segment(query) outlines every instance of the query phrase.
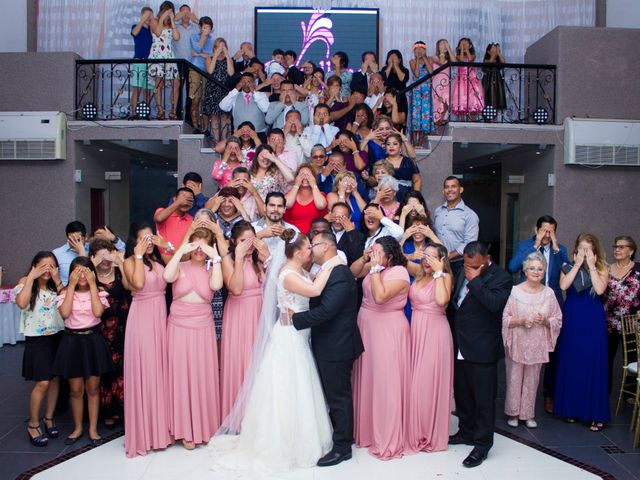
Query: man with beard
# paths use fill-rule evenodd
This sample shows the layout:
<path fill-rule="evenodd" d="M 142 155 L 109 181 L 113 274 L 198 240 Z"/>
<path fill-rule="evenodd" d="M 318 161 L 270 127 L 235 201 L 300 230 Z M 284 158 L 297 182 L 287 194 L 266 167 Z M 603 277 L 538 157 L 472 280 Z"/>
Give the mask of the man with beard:
<path fill-rule="evenodd" d="M 281 241 L 280 236 L 285 229 L 292 229 L 298 232 L 298 228 L 293 225 L 283 221 L 283 218 L 286 207 L 286 202 L 284 194 L 280 192 L 271 192 L 266 196 L 265 209 L 265 216 L 264 218 L 252 223 L 255 230 L 257 238 L 264 240 L 272 253 Z"/>

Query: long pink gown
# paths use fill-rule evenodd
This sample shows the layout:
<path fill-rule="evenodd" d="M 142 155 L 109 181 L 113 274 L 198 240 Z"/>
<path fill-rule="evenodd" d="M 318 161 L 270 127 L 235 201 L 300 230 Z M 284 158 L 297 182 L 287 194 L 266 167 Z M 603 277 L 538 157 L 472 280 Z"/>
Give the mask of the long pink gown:
<path fill-rule="evenodd" d="M 446 317 L 445 308 L 438 305 L 435 300 L 435 281 L 431 280 L 427 285 L 412 284 L 409 293 L 412 308 L 411 331 L 411 368 L 408 413 L 406 427 L 406 449 L 413 452 L 424 451 L 430 452 L 446 450 L 448 445 L 453 385 L 453 342 L 450 327 Z"/>
<path fill-rule="evenodd" d="M 208 442 L 220 425 L 219 375 L 215 328 L 210 304 L 214 293 L 209 287 L 209 273 L 205 267 L 187 261 L 180 263 L 181 276 L 173 285 L 173 299 L 168 320 L 168 354 L 169 366 L 170 430 L 175 440 L 183 439 L 197 444 Z M 196 292 L 204 303 L 190 303 L 179 301 L 191 292 Z"/>
<path fill-rule="evenodd" d="M 128 457 L 145 454 L 152 449 L 164 449 L 173 442 L 169 430 L 169 401 L 167 353 L 167 318 L 165 297 L 166 283 L 162 278 L 164 267 L 155 262 L 153 272 L 145 266 L 145 284 L 143 289 L 137 291 L 132 301 L 127 320 L 124 350 L 124 407 L 125 429 L 125 450 Z"/>
<path fill-rule="evenodd" d="M 480 80 L 478 79 L 475 67 L 457 67 L 457 74 L 454 80 L 452 106 L 451 110 L 453 114 L 460 115 L 477 114 L 483 111 L 484 105 L 484 90 Z M 464 61 L 468 62 L 471 60 L 465 57 Z"/>
<path fill-rule="evenodd" d="M 407 293 L 397 295 L 383 304 L 376 304 L 371 293 L 371 276 L 367 275 L 363 282 L 363 300 L 358 317 L 358 326 L 360 330 L 365 351 L 355 362 L 353 383 L 354 391 L 354 432 L 356 446 L 368 448 L 370 454 L 382 460 L 388 460 L 403 455 L 405 438 L 404 427 L 408 396 L 410 355 L 410 328 L 404 313 L 404 309 L 407 299 Z M 400 265 L 383 270 L 381 275 L 383 282 L 395 280 L 405 280 L 409 285 L 409 275 L 406 269 Z"/>
<path fill-rule="evenodd" d="M 221 360 L 222 382 L 221 395 L 223 420 L 229 414 L 244 379 L 245 373 L 251 359 L 262 305 L 262 286 L 255 271 L 251 258 L 247 256 L 243 265 L 243 289 L 240 295 L 229 294 L 225 303 L 222 324 Z"/>

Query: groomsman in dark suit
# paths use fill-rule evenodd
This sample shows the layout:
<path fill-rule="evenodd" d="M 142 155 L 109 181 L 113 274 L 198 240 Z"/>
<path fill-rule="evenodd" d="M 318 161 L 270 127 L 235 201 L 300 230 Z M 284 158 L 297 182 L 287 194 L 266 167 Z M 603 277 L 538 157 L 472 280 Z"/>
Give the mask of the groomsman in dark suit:
<path fill-rule="evenodd" d="M 519 243 L 516 247 L 515 252 L 508 265 L 508 269 L 511 273 L 520 275 L 518 283 L 525 280 L 525 276 L 522 267 L 524 261 L 529 254 L 538 250 L 545 258 L 548 265 L 543 283 L 553 289 L 558 303 L 562 307 L 564 299 L 559 284 L 561 266 L 569 261 L 566 247 L 558 242 L 557 235 L 557 221 L 549 215 L 543 215 L 536 221 L 535 235 Z M 553 399 L 555 386 L 556 370 L 555 352 L 549 352 L 549 362 L 545 364 L 543 386 L 544 408 L 547 413 L 553 413 Z"/>
<path fill-rule="evenodd" d="M 450 302 L 456 351 L 454 374 L 454 389 L 459 431 L 448 440 L 450 444 L 460 444 L 473 445 L 473 449 L 463 462 L 463 466 L 471 468 L 479 465 L 485 460 L 492 445 L 495 419 L 495 404 L 497 392 L 497 366 L 499 359 L 504 357 L 504 352 L 501 331 L 503 310 L 511 291 L 512 283 L 510 275 L 493 262 L 488 252 L 488 246 L 482 242 L 475 241 L 466 245 L 463 254 L 464 267 L 458 274 L 455 291 Z"/>

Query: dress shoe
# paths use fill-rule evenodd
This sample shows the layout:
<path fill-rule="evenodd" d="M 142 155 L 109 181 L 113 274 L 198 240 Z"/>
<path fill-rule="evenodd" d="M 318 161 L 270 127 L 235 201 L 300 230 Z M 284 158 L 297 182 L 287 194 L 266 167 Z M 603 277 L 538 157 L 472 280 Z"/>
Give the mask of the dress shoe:
<path fill-rule="evenodd" d="M 352 452 L 340 452 L 335 450 L 331 450 L 330 452 L 318 460 L 317 466 L 322 467 L 331 466 L 336 465 L 344 461 L 352 458 Z"/>
<path fill-rule="evenodd" d="M 545 412 L 549 414 L 553 414 L 553 398 L 551 397 L 545 397 L 544 400 L 544 408 Z"/>
<path fill-rule="evenodd" d="M 483 463 L 483 462 L 487 457 L 487 452 L 482 449 L 475 447 L 462 463 L 463 467 L 471 468 L 476 467 Z"/>
<path fill-rule="evenodd" d="M 464 437 L 463 437 L 459 432 L 454 435 L 449 437 L 448 444 L 451 445 L 468 445 L 472 446 L 474 445 L 472 441 Z"/>

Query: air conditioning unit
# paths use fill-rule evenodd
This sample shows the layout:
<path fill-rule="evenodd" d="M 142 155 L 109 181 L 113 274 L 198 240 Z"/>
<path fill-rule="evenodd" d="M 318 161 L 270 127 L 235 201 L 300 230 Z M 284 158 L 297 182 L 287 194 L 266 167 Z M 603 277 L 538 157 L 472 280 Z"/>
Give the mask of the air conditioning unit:
<path fill-rule="evenodd" d="M 565 141 L 564 148 L 564 163 L 600 166 L 610 165 L 615 166 L 640 166 L 640 121 L 626 120 L 588 119 L 567 118 L 564 122 Z"/>
<path fill-rule="evenodd" d="M 0 112 L 0 160 L 66 160 L 66 115 L 62 112 Z"/>

